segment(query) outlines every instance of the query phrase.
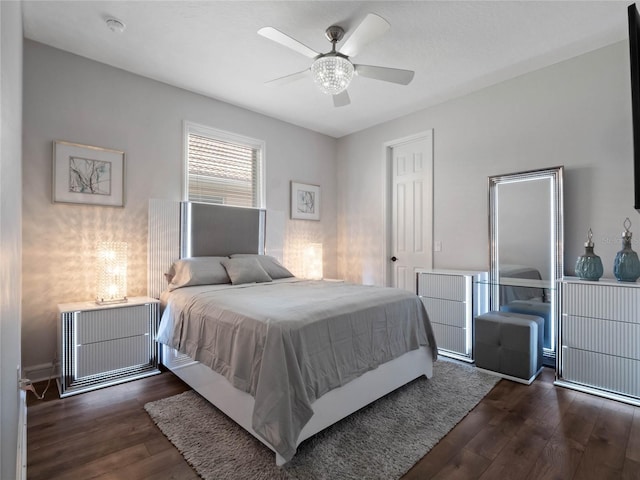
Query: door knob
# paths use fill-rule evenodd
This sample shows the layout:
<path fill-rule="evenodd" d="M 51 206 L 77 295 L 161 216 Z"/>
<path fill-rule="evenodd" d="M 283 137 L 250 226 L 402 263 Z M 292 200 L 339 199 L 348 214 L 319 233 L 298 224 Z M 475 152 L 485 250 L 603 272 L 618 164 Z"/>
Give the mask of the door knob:
<path fill-rule="evenodd" d="M 396 262 L 398 260 L 396 256 L 392 256 L 391 259 L 392 262 Z"/>

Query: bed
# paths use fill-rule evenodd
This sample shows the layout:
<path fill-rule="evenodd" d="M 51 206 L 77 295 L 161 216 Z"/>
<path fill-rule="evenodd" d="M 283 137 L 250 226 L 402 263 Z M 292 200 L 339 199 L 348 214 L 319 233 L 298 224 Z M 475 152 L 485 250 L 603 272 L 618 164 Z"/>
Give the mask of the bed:
<path fill-rule="evenodd" d="M 265 212 L 183 203 L 177 206 L 161 201 L 151 201 L 149 220 L 149 294 L 160 298 L 164 308 L 158 338 L 162 351 L 162 363 L 204 397 L 276 453 L 276 464 L 281 465 L 290 460 L 302 441 L 364 406 L 422 375 L 430 377 L 437 350 L 428 317 L 420 300 L 416 295 L 401 290 L 336 282 L 304 280 L 294 277 L 272 257 L 263 254 Z M 234 232 L 221 232 L 220 225 L 228 225 L 232 215 Z M 163 276 L 170 271 L 169 285 Z"/>
<path fill-rule="evenodd" d="M 540 271 L 530 266 L 508 264 L 510 265 L 501 265 L 499 274 L 501 287 L 500 294 L 500 303 L 504 305 L 517 300 L 526 300 L 545 301 L 546 295 L 544 288 L 535 287 L 534 284 L 544 285 Z M 518 279 L 510 284 L 511 279 Z M 523 280 L 519 285 L 517 280 Z"/>

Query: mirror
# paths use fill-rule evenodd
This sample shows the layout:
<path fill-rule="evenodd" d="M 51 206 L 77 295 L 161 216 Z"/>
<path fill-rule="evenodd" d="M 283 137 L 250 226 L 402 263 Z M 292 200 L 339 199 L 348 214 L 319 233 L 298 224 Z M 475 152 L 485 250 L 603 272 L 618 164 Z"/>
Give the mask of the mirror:
<path fill-rule="evenodd" d="M 558 305 L 557 282 L 563 274 L 563 166 L 489 177 L 490 253 L 490 309 L 537 315 L 544 319 L 544 356 L 555 359 L 555 337 Z"/>

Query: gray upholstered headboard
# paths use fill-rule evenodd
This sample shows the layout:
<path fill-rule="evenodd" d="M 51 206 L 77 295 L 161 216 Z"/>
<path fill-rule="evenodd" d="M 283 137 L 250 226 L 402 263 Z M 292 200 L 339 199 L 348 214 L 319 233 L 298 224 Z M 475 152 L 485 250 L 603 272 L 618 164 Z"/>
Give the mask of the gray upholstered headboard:
<path fill-rule="evenodd" d="M 259 209 L 245 208 L 189 202 L 181 202 L 181 246 L 180 257 L 215 256 L 227 256 L 234 253 L 264 253 L 264 236 L 266 212 Z"/>
<path fill-rule="evenodd" d="M 157 299 L 166 286 L 165 274 L 175 259 L 198 256 L 225 256 L 235 253 L 264 253 L 266 218 L 266 210 L 187 202 L 180 202 L 151 199 L 149 203 L 148 254 L 148 295 Z"/>

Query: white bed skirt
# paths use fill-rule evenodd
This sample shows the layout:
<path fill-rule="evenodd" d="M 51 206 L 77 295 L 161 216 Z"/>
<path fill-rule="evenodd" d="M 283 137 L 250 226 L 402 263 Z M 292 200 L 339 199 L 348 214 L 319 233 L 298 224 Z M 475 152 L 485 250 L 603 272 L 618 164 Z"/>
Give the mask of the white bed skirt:
<path fill-rule="evenodd" d="M 366 373 L 345 385 L 330 391 L 315 401 L 312 405 L 314 415 L 301 431 L 296 445 L 363 407 L 417 378 L 424 375 L 429 379 L 433 374 L 432 348 L 426 346 L 409 352 Z M 162 349 L 162 363 L 192 388 L 268 447 L 275 452 L 274 448 L 254 431 L 251 425 L 254 399 L 251 395 L 235 388 L 220 374 L 165 345 L 161 345 Z M 276 453 L 276 465 L 284 465 L 284 459 Z"/>

